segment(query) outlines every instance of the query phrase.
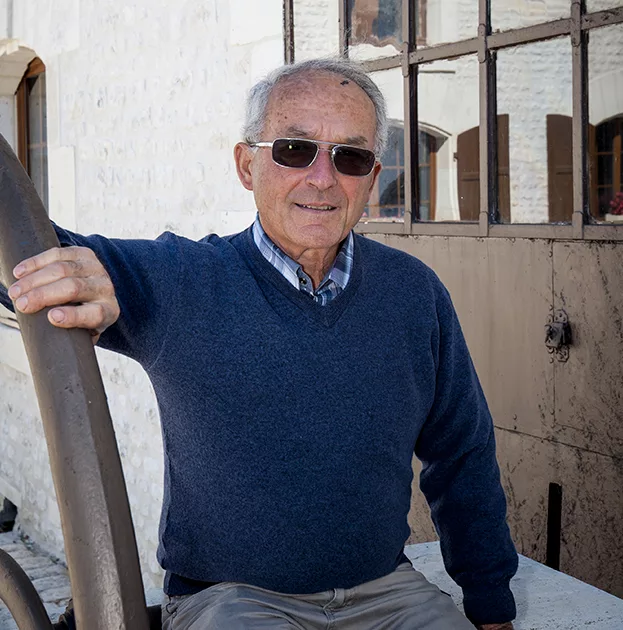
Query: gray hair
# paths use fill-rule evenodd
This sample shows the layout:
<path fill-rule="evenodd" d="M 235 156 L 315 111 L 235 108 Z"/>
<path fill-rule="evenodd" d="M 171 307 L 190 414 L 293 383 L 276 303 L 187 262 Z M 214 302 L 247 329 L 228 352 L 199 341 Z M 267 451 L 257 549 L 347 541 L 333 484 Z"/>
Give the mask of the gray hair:
<path fill-rule="evenodd" d="M 289 65 L 285 65 L 273 71 L 253 86 L 250 91 L 247 98 L 245 121 L 243 128 L 243 138 L 246 143 L 261 142 L 268 103 L 273 90 L 278 84 L 287 79 L 292 77 L 319 72 L 326 72 L 339 75 L 354 82 L 368 95 L 374 106 L 376 114 L 376 131 L 374 141 L 374 150 L 379 159 L 384 152 L 387 142 L 388 131 L 387 108 L 384 96 L 374 82 L 366 73 L 361 65 L 351 60 L 340 58 L 318 58 L 304 61 Z"/>

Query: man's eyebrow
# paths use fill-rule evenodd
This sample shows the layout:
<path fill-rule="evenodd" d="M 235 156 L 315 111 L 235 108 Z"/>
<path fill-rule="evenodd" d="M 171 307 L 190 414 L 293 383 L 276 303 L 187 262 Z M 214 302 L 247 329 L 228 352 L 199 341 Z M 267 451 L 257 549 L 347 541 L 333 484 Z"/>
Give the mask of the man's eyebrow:
<path fill-rule="evenodd" d="M 289 126 L 286 130 L 287 137 L 298 138 L 311 138 L 312 134 L 302 129 L 295 126 Z M 361 135 L 357 136 L 347 137 L 339 142 L 339 144 L 346 144 L 356 146 L 365 146 L 368 142 L 367 138 Z"/>

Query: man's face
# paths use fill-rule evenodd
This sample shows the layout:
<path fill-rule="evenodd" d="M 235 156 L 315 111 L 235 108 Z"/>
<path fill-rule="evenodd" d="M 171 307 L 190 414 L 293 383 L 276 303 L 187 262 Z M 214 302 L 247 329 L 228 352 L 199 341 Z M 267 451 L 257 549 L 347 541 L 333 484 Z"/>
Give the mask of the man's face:
<path fill-rule="evenodd" d="M 320 151 L 312 165 L 305 168 L 287 168 L 273 162 L 270 148 L 249 149 L 245 144 L 238 144 L 235 151 L 239 177 L 246 188 L 253 191 L 262 225 L 269 237 L 284 251 L 295 260 L 310 249 L 321 256 L 335 256 L 339 244 L 360 219 L 380 168 L 378 163 L 370 174 L 361 178 L 341 174 L 335 169 L 329 151 Z M 275 88 L 269 102 L 262 141 L 272 141 L 277 138 L 305 138 L 339 144 L 347 144 L 373 150 L 376 127 L 374 104 L 357 84 L 333 73 L 309 73 L 287 81 Z"/>

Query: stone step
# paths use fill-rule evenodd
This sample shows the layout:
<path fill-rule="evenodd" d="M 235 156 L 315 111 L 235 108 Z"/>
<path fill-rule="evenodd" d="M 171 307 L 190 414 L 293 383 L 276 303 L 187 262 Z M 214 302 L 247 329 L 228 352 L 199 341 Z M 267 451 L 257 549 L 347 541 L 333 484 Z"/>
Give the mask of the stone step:
<path fill-rule="evenodd" d="M 13 532 L 0 534 L 0 549 L 10 554 L 26 572 L 40 596 L 52 622 L 56 622 L 65 609 L 67 603 L 71 596 L 69 576 L 66 568 L 56 560 L 43 553 L 35 553 Z M 17 630 L 17 626 L 7 608 L 0 601 L 0 630 Z"/>

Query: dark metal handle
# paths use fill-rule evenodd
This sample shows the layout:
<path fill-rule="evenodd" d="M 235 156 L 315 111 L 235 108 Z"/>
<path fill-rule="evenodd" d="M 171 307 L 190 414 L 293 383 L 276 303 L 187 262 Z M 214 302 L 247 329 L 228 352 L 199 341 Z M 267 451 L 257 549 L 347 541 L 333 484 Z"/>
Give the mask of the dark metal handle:
<path fill-rule="evenodd" d="M 58 329 L 47 322 L 47 309 L 34 315 L 17 314 L 32 373 L 44 427 L 59 508 L 78 627 L 82 630 L 145 630 L 149 628 L 133 525 L 117 445 L 91 337 L 87 331 Z M 31 181 L 5 139 L 0 135 L 0 278 L 6 287 L 13 282 L 12 269 L 22 260 L 59 244 L 44 208 Z"/>

